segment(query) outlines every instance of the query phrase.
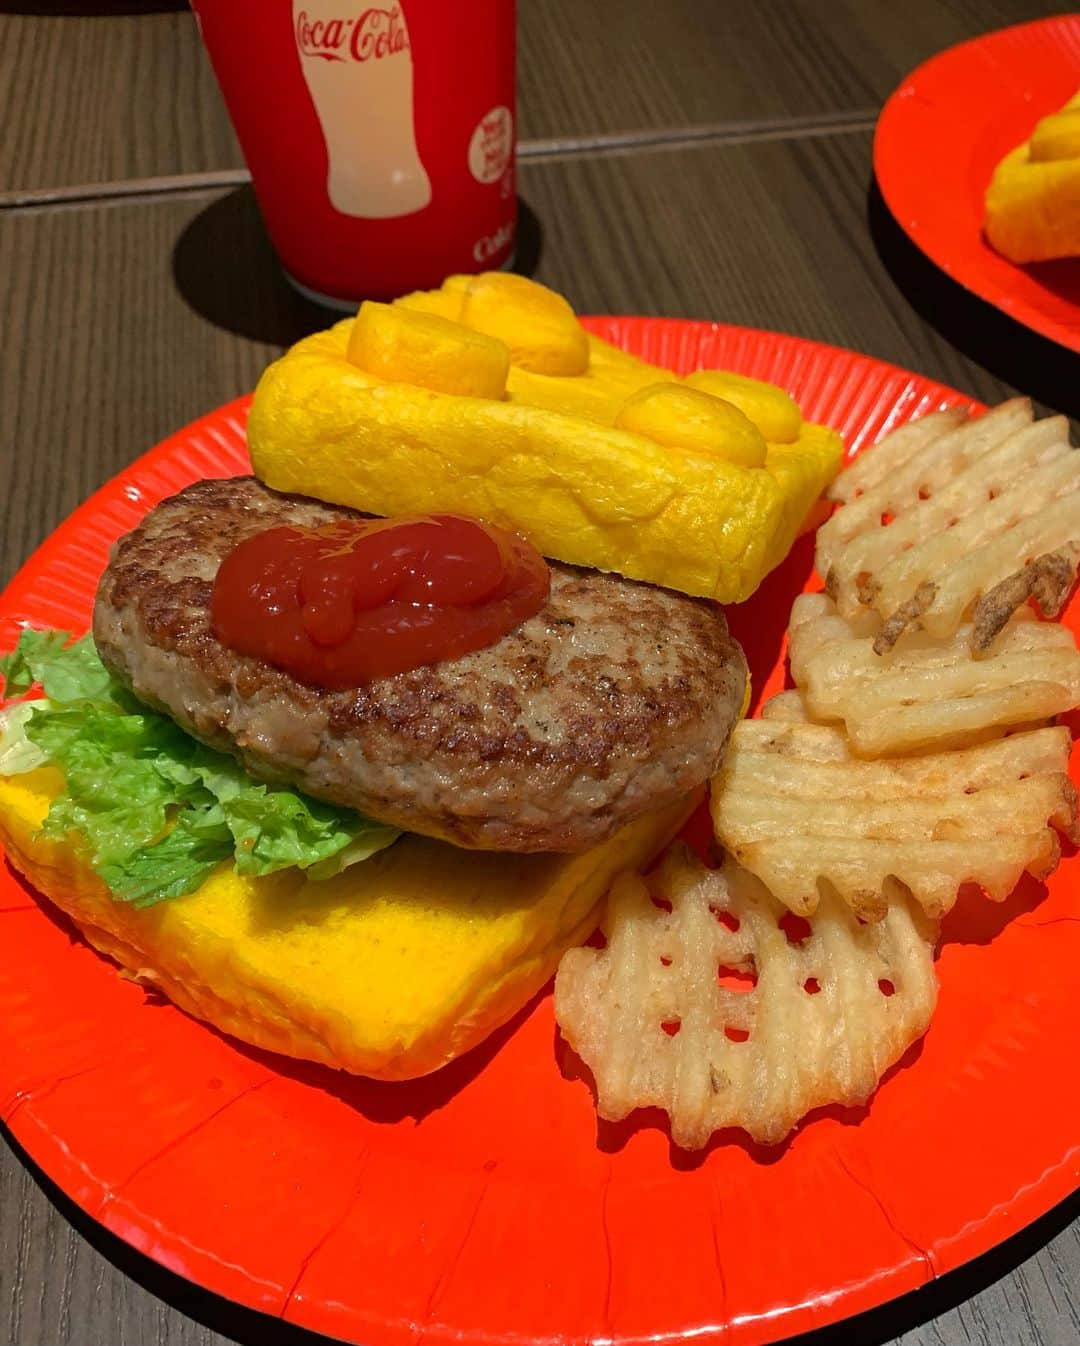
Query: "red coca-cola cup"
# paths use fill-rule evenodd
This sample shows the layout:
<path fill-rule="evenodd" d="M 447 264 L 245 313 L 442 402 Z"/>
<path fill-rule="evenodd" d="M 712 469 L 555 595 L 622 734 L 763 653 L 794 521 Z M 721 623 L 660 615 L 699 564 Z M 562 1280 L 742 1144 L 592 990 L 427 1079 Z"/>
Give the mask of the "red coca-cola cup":
<path fill-rule="evenodd" d="M 246 159 L 266 225 L 289 279 L 311 297 L 349 308 L 365 297 L 387 298 L 413 289 L 436 287 L 446 274 L 499 268 L 512 258 L 515 228 L 515 0 L 385 0 L 378 6 L 358 0 L 191 0 L 201 32 Z"/>

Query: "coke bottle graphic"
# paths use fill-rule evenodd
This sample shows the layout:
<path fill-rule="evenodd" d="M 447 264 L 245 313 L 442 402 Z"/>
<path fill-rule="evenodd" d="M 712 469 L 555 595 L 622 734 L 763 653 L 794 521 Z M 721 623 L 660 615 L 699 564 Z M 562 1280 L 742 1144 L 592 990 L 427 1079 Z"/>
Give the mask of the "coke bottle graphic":
<path fill-rule="evenodd" d="M 401 4 L 391 0 L 385 8 L 342 0 L 293 0 L 293 25 L 302 71 L 324 136 L 328 160 L 327 192 L 331 206 L 343 215 L 369 219 L 388 219 L 412 214 L 426 207 L 432 200 L 431 182 L 417 152 L 413 97 L 413 63 L 407 24 Z"/>
<path fill-rule="evenodd" d="M 513 255 L 517 206 L 515 178 L 515 0 L 191 0 L 251 175 L 262 218 L 289 280 L 305 295 L 334 307 L 353 311 L 362 298 L 389 299 L 410 291 L 436 288 L 447 275 L 503 267 Z"/>

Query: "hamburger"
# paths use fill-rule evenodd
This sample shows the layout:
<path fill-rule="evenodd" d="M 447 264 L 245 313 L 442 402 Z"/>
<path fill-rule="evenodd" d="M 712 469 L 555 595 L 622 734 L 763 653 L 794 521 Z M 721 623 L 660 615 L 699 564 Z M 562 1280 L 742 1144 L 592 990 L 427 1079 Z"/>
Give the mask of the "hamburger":
<path fill-rule="evenodd" d="M 90 637 L 28 631 L 0 665 L 9 698 L 40 687 L 44 698 L 16 701 L 4 712 L 0 749 L 0 835 L 11 863 L 72 918 L 94 946 L 191 1013 L 252 1044 L 379 1078 L 404 1079 L 434 1070 L 502 1025 L 548 981 L 565 949 L 588 938 L 614 877 L 650 864 L 699 803 L 747 699 L 747 666 L 716 601 L 665 587 L 647 549 L 619 570 L 544 558 L 500 517 L 391 516 L 380 499 L 368 513 L 335 501 L 323 453 L 315 499 L 266 485 L 268 437 L 256 431 L 262 385 L 252 415 L 255 477 L 200 481 L 158 505 L 115 546 L 97 591 Z M 765 469 L 719 464 L 719 482 L 749 477 L 770 502 L 761 564 L 775 564 L 794 535 L 788 503 Z M 479 397 L 413 389 L 432 436 L 443 414 L 460 429 Z M 337 451 L 360 475 L 380 440 L 366 432 Z M 570 417 L 542 412 L 547 443 L 567 434 Z M 800 510 L 814 494 L 783 447 Z M 422 465 L 425 447 L 406 415 L 401 433 Z M 549 524 L 552 515 L 532 488 L 514 500 L 525 518 L 529 496 Z M 440 485 L 439 509 L 461 509 L 451 480 Z M 375 386 L 401 400 L 410 384 L 384 381 Z M 365 397 L 351 389 L 350 433 Z M 328 377 L 323 400 L 332 406 L 342 389 Z M 438 539 L 444 525 L 475 549 Z M 700 491 L 709 467 L 690 459 Z M 407 538 L 411 571 L 393 548 Z M 272 396 L 281 405 L 280 367 L 272 376 Z"/>

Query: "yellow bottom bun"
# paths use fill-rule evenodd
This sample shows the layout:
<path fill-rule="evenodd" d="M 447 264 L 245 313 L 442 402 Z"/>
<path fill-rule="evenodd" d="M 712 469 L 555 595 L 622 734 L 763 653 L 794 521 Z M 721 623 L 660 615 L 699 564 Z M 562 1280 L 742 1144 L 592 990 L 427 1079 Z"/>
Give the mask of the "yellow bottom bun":
<path fill-rule="evenodd" d="M 678 830 L 700 797 L 637 820 L 601 846 L 579 855 L 515 855 L 465 851 L 413 835 L 329 881 L 308 881 L 295 870 L 260 878 L 243 877 L 224 865 L 193 894 L 140 909 L 115 900 L 70 845 L 43 838 L 37 832 L 62 781 L 54 770 L 45 769 L 0 780 L 0 839 L 13 866 L 72 919 L 95 948 L 158 988 L 182 1009 L 247 1042 L 279 1053 L 382 1079 L 408 1079 L 432 1072 L 475 1045 L 508 1020 L 549 979 L 565 949 L 585 939 L 597 922 L 597 909 L 617 873 L 647 865 Z"/>

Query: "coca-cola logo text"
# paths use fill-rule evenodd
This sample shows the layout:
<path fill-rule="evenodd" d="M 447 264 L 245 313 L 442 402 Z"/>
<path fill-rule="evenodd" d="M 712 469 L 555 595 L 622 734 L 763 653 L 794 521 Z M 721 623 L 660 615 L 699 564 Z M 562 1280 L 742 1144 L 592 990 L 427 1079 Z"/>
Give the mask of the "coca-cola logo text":
<path fill-rule="evenodd" d="M 509 245 L 514 237 L 514 221 L 510 220 L 502 224 L 493 234 L 479 239 L 475 244 L 472 251 L 473 259 L 479 264 L 488 263 Z"/>
<path fill-rule="evenodd" d="M 301 55 L 331 61 L 351 60 L 362 62 L 394 55 L 409 49 L 408 32 L 399 5 L 386 9 L 370 7 L 353 18 L 310 19 L 306 11 L 301 10 L 296 19 L 296 44 Z"/>

